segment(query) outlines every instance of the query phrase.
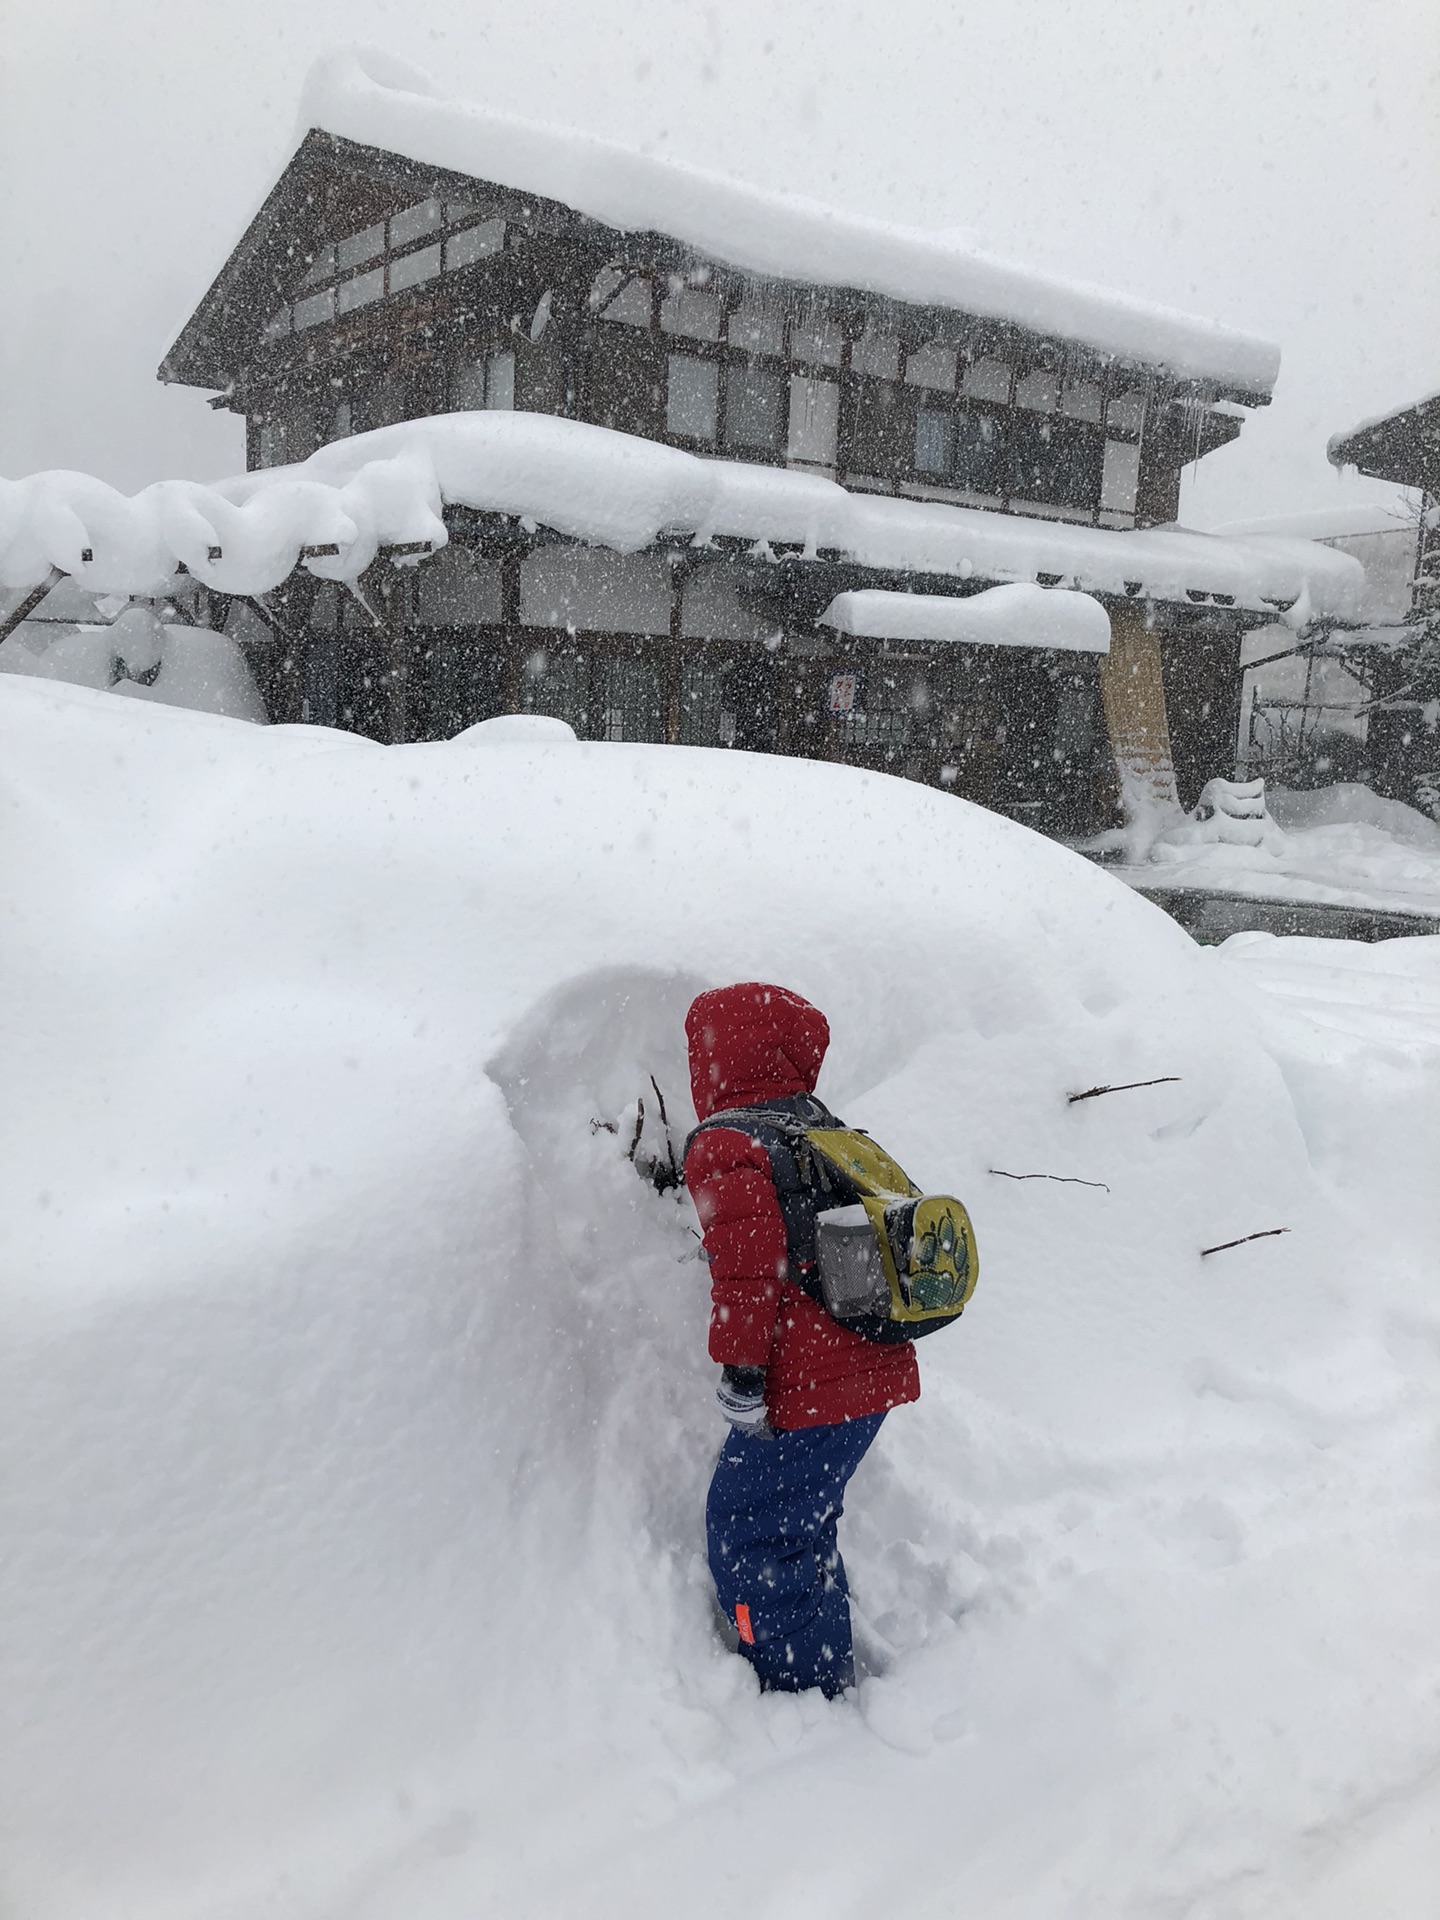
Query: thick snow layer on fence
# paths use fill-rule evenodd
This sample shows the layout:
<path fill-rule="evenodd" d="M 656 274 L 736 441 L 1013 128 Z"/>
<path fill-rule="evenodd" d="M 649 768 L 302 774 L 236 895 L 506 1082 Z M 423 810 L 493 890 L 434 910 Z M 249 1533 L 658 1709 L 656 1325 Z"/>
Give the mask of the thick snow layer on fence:
<path fill-rule="evenodd" d="M 866 590 L 838 594 L 816 623 L 845 634 L 900 641 L 913 640 L 1107 654 L 1111 628 L 1103 606 L 1086 594 L 1025 584 L 998 586 L 966 598 Z"/>
<path fill-rule="evenodd" d="M 993 257 L 956 241 L 767 192 L 575 131 L 535 123 L 443 98 L 430 78 L 374 48 L 343 48 L 321 58 L 311 70 L 301 102 L 301 131 L 314 126 L 362 144 L 562 203 L 622 231 L 657 231 L 683 241 L 708 260 L 782 280 L 858 290 L 1014 323 L 1131 360 L 1251 392 L 1269 393 L 1279 372 L 1277 347 L 1221 325 Z"/>
<path fill-rule="evenodd" d="M 355 581 L 381 549 L 445 545 L 444 507 L 461 506 L 510 516 L 619 551 L 639 551 L 665 534 L 834 553 L 875 569 L 1072 587 L 1092 593 L 1217 602 L 1260 612 L 1295 605 L 1300 616 L 1354 617 L 1365 583 L 1360 562 L 1316 543 L 1271 537 L 1223 539 L 1178 528 L 1111 531 L 1033 517 L 852 492 L 816 474 L 713 459 L 585 423 L 529 413 L 467 412 L 421 418 L 332 443 L 297 466 L 258 470 L 211 486 L 185 481 L 161 481 L 128 498 L 89 476 L 58 471 L 0 484 L 0 585 L 18 589 L 40 583 L 54 566 L 101 591 L 155 592 L 181 563 L 207 586 L 230 593 L 267 592 L 301 563 L 321 577 Z"/>
<path fill-rule="evenodd" d="M 7 933 L 1 945 L 0 1432 L 5 1662 L 0 1741 L 8 1910 L 29 1920 L 432 1919 L 929 1919 L 1161 1920 L 1432 1913 L 1440 1610 L 1436 1263 L 1440 942 L 1248 942 L 1238 969 L 1093 866 L 1007 820 L 907 781 L 775 756 L 597 743 L 496 726 L 444 744 L 390 748 L 313 727 L 256 728 L 34 680 L 0 679 Z M 721 1432 L 705 1345 L 709 1290 L 688 1199 L 643 1185 L 625 1155 L 654 1074 L 678 1135 L 690 1123 L 682 1018 L 693 991 L 739 978 L 778 978 L 822 1005 L 835 1033 L 820 1092 L 930 1187 L 965 1197 L 981 1240 L 981 1285 L 961 1325 L 921 1346 L 922 1400 L 893 1414 L 848 1493 L 842 1530 L 866 1678 L 846 1702 L 764 1696 L 717 1636 L 704 1560 L 704 1488 Z M 1079 1104 L 1075 1091 L 1147 1081 Z"/>

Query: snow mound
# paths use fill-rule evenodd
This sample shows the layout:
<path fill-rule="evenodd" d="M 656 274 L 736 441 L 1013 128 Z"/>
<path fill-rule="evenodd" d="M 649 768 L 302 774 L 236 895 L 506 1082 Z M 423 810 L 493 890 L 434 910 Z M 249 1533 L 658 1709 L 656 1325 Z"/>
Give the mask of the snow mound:
<path fill-rule="evenodd" d="M 1356 782 L 1337 782 L 1319 789 L 1294 791 L 1273 787 L 1266 789 L 1270 814 L 1288 832 L 1310 831 L 1335 826 L 1356 826 L 1372 829 L 1396 843 L 1440 854 L 1440 824 L 1405 803 L 1380 796 L 1367 786 Z"/>
<path fill-rule="evenodd" d="M 0 1379 L 7 1559 L 0 1771 L 12 1902 L 32 1920 L 184 1916 L 732 1915 L 1137 1915 L 1305 1912 L 1350 1840 L 1391 1858 L 1367 1810 L 1395 1808 L 1407 1845 L 1437 1760 L 1434 1183 L 1370 1198 L 1393 1146 L 1436 1151 L 1434 1039 L 1346 1042 L 1364 1070 L 1334 1082 L 1334 1043 L 1266 984 L 1264 957 L 1208 954 L 1110 876 L 1012 823 L 911 783 L 820 764 L 709 751 L 517 739 L 382 748 L 315 728 L 256 728 L 29 679 L 0 682 L 0 767 L 10 851 Z M 781 979 L 825 1008 L 836 1038 L 820 1091 L 928 1185 L 965 1196 L 981 1238 L 982 1285 L 961 1326 L 922 1348 L 923 1401 L 893 1417 L 853 1486 L 846 1536 L 866 1679 L 851 1702 L 764 1698 L 716 1636 L 703 1564 L 702 1495 L 719 1433 L 704 1346 L 708 1294 L 687 1203 L 638 1180 L 624 1153 L 637 1101 L 688 1126 L 681 1014 L 698 988 L 749 976 Z M 1207 1257 L 1201 1250 L 1275 1227 L 1287 1232 Z"/>
<path fill-rule="evenodd" d="M 40 678 L 260 724 L 267 718 L 262 698 L 239 646 L 224 634 L 188 625 L 164 624 L 146 607 L 130 607 L 108 626 L 24 623 L 0 645 L 0 673 Z"/>
<path fill-rule="evenodd" d="M 527 745 L 573 742 L 577 739 L 574 729 L 567 722 L 554 717 L 536 714 L 502 714 L 476 723 L 454 736 L 452 744 L 458 741 L 471 745 L 512 744 Z"/>

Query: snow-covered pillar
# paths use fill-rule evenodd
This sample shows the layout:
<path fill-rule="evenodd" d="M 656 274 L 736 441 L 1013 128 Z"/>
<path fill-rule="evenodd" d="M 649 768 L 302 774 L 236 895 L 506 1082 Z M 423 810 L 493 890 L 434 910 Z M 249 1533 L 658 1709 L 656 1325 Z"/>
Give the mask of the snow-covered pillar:
<path fill-rule="evenodd" d="M 1100 681 L 1109 739 L 1127 814 L 1154 806 L 1179 811 L 1179 802 L 1167 716 L 1158 636 L 1148 623 L 1143 603 L 1127 602 L 1110 606 L 1111 640 L 1109 652 L 1100 659 Z"/>

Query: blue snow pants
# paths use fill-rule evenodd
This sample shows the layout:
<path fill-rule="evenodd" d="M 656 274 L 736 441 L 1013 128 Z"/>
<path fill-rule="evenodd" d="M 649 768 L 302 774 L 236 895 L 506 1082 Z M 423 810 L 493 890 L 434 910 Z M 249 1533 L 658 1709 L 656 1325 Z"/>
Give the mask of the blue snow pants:
<path fill-rule="evenodd" d="M 763 1690 L 798 1691 L 818 1687 L 832 1699 L 854 1682 L 848 1587 L 836 1535 L 846 1486 L 886 1417 L 881 1412 L 847 1421 L 758 1437 L 732 1428 L 721 1450 L 710 1487 L 706 1513 L 709 1561 L 720 1604 L 740 1632 L 740 1652 L 756 1668 Z"/>

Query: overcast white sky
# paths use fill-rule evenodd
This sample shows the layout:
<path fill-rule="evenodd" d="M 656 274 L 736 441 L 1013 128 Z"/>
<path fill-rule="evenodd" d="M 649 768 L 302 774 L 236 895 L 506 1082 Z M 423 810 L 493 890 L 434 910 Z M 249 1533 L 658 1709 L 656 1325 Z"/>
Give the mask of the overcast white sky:
<path fill-rule="evenodd" d="M 1440 387 L 1440 6 L 1429 0 L 971 0 L 723 0 L 536 0 L 491 8 L 460 0 L 10 0 L 0 108 L 0 260 L 0 473 L 75 466 L 130 489 L 167 474 L 211 478 L 244 465 L 239 422 L 210 413 L 201 394 L 158 386 L 153 370 L 293 148 L 300 82 L 314 53 L 340 40 L 368 40 L 428 70 L 456 96 L 568 124 L 873 215 L 976 233 L 992 251 L 1231 323 L 1279 341 L 1284 357 L 1276 401 L 1188 484 L 1183 517 L 1198 525 L 1388 496 L 1388 490 L 1331 472 L 1323 452 L 1330 433 Z"/>

